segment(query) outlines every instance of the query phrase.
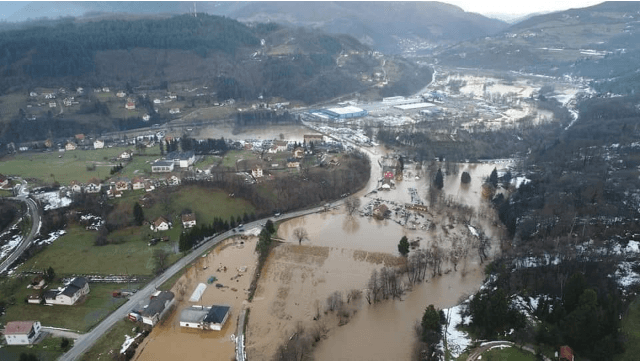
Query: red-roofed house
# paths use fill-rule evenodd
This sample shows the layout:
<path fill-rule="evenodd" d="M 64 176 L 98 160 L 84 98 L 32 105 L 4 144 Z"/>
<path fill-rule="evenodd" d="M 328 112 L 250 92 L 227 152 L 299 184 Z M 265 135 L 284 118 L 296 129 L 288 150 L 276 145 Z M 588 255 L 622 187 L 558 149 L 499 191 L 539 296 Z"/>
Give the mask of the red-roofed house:
<path fill-rule="evenodd" d="M 574 361 L 574 359 L 573 350 L 568 346 L 561 346 L 560 349 L 560 355 L 559 359 L 560 361 L 564 360 L 569 361 Z"/>
<path fill-rule="evenodd" d="M 7 323 L 4 330 L 5 339 L 8 345 L 28 345 L 33 343 L 38 337 L 41 329 L 41 325 L 39 321 L 13 321 Z"/>
<path fill-rule="evenodd" d="M 159 217 L 154 221 L 150 227 L 151 229 L 152 230 L 156 232 L 161 231 L 165 231 L 169 230 L 170 226 L 170 224 L 167 220 L 162 217 Z"/>

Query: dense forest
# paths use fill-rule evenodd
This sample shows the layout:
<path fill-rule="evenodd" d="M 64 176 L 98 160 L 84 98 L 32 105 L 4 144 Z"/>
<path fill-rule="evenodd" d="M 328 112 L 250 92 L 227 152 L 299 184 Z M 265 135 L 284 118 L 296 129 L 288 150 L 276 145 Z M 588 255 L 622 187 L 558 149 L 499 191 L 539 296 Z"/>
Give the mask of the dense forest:
<path fill-rule="evenodd" d="M 259 40 L 248 27 L 236 21 L 222 17 L 200 14 L 198 17 L 182 15 L 160 20 L 154 19 L 144 19 L 133 21 L 106 20 L 94 22 L 77 23 L 69 19 L 54 26 L 46 27 L 38 27 L 0 32 L 0 66 L 3 70 L 3 76 L 11 76 L 17 69 L 13 65 L 27 57 L 29 61 L 23 62 L 22 70 L 32 78 L 78 76 L 93 71 L 95 53 L 102 50 L 129 49 L 140 47 L 156 49 L 174 49 L 191 50 L 204 57 L 211 50 L 233 54 L 239 46 L 259 45 Z"/>

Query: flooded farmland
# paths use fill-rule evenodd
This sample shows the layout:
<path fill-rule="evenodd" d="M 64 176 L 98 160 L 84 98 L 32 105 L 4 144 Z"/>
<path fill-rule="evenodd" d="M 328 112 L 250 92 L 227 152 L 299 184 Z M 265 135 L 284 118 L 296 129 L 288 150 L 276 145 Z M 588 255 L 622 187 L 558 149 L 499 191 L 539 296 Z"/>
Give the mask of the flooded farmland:
<path fill-rule="evenodd" d="M 248 289 L 255 269 L 256 257 L 254 252 L 256 241 L 255 237 L 244 239 L 237 237 L 226 241 L 197 261 L 177 282 L 172 289 L 178 301 L 175 310 L 165 317 L 165 321 L 155 326 L 149 335 L 138 348 L 133 360 L 141 361 L 190 359 L 195 360 L 217 360 L 226 361 L 233 360 L 235 356 L 235 343 L 230 337 L 236 333 L 237 319 L 240 311 L 245 307 Z M 184 328 L 179 325 L 181 310 L 192 305 L 212 306 L 214 304 L 231 306 L 231 312 L 221 331 L 208 331 Z M 217 277 L 217 281 L 208 285 L 199 302 L 190 302 L 190 296 L 199 283 L 207 283 L 211 276 Z M 222 288 L 215 287 L 215 283 L 223 284 Z"/>

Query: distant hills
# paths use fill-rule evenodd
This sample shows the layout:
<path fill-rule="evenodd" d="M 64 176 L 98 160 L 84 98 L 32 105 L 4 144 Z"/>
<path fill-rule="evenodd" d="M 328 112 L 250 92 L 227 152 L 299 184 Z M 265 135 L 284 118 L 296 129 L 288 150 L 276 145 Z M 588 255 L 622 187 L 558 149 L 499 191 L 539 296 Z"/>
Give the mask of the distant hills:
<path fill-rule="evenodd" d="M 592 7 L 582 8 L 531 17 L 506 29 L 495 35 L 466 41 L 439 49 L 433 55 L 440 62 L 455 66 L 510 70 L 557 76 L 570 75 L 596 79 L 595 89 L 619 93 L 639 92 L 640 38 L 640 2 L 606 2 Z"/>
<path fill-rule="evenodd" d="M 119 1 L 85 2 L 52 1 L 54 2 L 28 2 L 8 18 L 9 21 L 23 21 L 29 18 L 34 19 L 45 17 L 52 19 L 65 16 L 97 18 L 115 14 L 140 16 L 145 15 L 173 15 L 193 12 L 195 7 L 197 12 L 229 17 L 244 22 L 273 22 L 285 25 L 311 27 L 332 34 L 349 34 L 375 50 L 391 54 L 407 53 L 411 54 L 420 53 L 439 45 L 450 44 L 482 36 L 491 35 L 508 27 L 507 23 L 499 20 L 487 18 L 478 14 L 465 12 L 459 7 L 439 2 L 422 1 L 416 2 L 403 1 L 377 2 L 318 2 L 304 1 L 282 2 L 275 1 L 189 2 L 172 1 L 164 2 L 123 2 Z"/>

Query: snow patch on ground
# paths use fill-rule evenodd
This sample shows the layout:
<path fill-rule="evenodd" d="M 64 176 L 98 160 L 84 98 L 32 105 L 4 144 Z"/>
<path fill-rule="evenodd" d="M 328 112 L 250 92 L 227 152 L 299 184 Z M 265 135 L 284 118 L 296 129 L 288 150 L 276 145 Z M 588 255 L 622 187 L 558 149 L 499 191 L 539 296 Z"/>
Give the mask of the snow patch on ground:
<path fill-rule="evenodd" d="M 132 343 L 134 342 L 136 338 L 137 338 L 142 334 L 140 333 L 135 336 L 136 337 L 131 337 L 127 335 L 125 335 L 125 341 L 121 347 L 120 354 L 124 354 Z"/>
<path fill-rule="evenodd" d="M 69 206 L 72 202 L 71 198 L 65 196 L 61 196 L 60 191 L 54 191 L 50 192 L 47 192 L 34 195 L 37 199 L 44 203 L 45 203 L 44 210 L 46 211 L 48 210 L 61 208 Z"/>
<path fill-rule="evenodd" d="M 468 228 L 472 235 L 476 236 L 474 237 L 479 237 L 479 235 L 477 231 L 473 226 L 469 225 L 468 224 Z"/>
<path fill-rule="evenodd" d="M 0 260 L 5 258 L 6 257 L 19 245 L 22 240 L 22 236 L 20 234 L 16 234 L 18 235 L 13 236 L 6 244 L 0 247 Z"/>
<path fill-rule="evenodd" d="M 473 343 L 466 332 L 456 329 L 456 327 L 462 323 L 461 311 L 466 307 L 462 305 L 458 305 L 451 308 L 443 310 L 448 320 L 447 330 L 445 335 L 448 347 L 453 358 L 457 358 Z"/>
<path fill-rule="evenodd" d="M 530 179 L 529 179 L 525 177 L 516 177 L 512 179 L 512 182 L 515 187 L 515 189 L 519 189 L 519 188 L 522 184 L 526 184 L 530 183 Z"/>
<path fill-rule="evenodd" d="M 627 288 L 640 283 L 639 266 L 639 260 L 636 261 L 624 261 L 619 264 L 618 267 L 613 276 L 620 287 Z"/>
<path fill-rule="evenodd" d="M 59 230 L 49 233 L 49 234 L 47 238 L 36 241 L 36 245 L 47 245 L 52 243 L 57 239 L 68 232 L 64 231 L 66 230 Z"/>

